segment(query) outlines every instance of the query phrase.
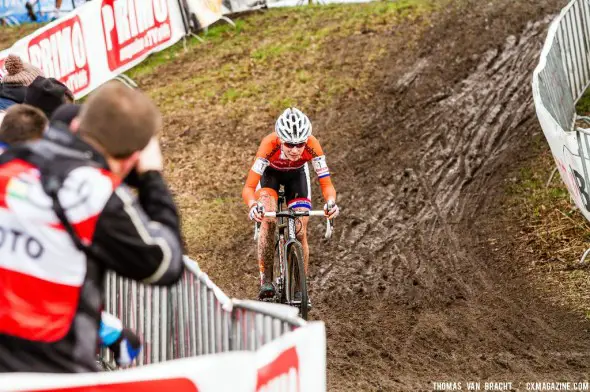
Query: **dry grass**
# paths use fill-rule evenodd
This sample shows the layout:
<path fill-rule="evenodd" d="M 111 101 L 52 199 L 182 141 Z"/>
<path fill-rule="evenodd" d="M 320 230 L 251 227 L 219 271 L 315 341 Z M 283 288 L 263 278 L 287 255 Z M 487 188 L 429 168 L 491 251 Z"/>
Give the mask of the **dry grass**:
<path fill-rule="evenodd" d="M 43 26 L 42 24 L 31 23 L 18 26 L 10 27 L 0 27 L 0 51 L 10 47 L 18 40 L 25 37 L 33 32 Z"/>
<path fill-rule="evenodd" d="M 573 308 L 590 318 L 590 258 L 583 266 L 578 262 L 585 250 L 590 247 L 590 224 L 570 200 L 569 194 L 558 173 L 554 173 L 552 181 L 548 182 L 555 167 L 555 163 L 544 139 L 540 154 L 528 167 L 521 169 L 519 178 L 514 178 L 508 207 L 520 221 L 523 228 L 519 240 L 523 252 L 533 255 L 534 261 L 528 268 L 539 290 L 544 293 L 556 303 Z"/>

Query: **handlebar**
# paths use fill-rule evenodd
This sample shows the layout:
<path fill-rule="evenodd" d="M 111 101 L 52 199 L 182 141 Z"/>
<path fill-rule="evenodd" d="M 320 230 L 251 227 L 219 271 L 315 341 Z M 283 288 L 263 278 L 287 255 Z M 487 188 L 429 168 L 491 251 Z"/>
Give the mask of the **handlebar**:
<path fill-rule="evenodd" d="M 263 217 L 287 217 L 287 218 L 291 217 L 296 218 L 294 217 L 311 216 L 326 216 L 323 210 L 298 211 L 292 211 L 286 210 L 288 211 L 272 212 L 265 212 Z"/>
<path fill-rule="evenodd" d="M 325 215 L 324 210 L 297 211 L 288 210 L 277 212 L 265 212 L 264 217 L 270 217 L 274 218 L 277 217 L 294 218 L 306 216 L 320 216 L 324 217 Z M 334 224 L 333 220 L 326 218 L 326 231 L 324 237 L 327 239 L 331 238 L 332 233 Z M 254 239 L 257 240 L 258 236 L 258 225 L 255 225 L 255 230 Z"/>

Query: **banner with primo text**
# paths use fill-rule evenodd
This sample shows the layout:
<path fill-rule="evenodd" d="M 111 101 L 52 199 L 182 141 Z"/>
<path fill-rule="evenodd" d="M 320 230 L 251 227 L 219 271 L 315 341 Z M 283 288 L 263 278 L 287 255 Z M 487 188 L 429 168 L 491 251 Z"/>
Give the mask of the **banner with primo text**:
<path fill-rule="evenodd" d="M 0 72 L 5 74 L 4 61 L 9 54 L 14 53 L 41 69 L 46 77 L 53 77 L 63 82 L 73 91 L 76 98 L 80 98 L 104 83 L 141 62 L 151 53 L 163 50 L 182 39 L 186 34 L 178 2 L 174 0 L 104 0 L 93 1 L 16 42 L 11 48 L 0 52 Z"/>

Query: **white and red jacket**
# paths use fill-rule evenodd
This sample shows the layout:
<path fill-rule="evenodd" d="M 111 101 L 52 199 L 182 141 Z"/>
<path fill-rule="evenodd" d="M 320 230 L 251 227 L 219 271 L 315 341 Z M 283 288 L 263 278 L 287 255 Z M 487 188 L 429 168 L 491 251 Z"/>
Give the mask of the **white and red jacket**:
<path fill-rule="evenodd" d="M 105 272 L 110 269 L 123 276 L 157 285 L 169 285 L 178 281 L 183 271 L 181 238 L 177 211 L 167 186 L 158 172 L 147 172 L 137 179 L 138 198 L 134 196 L 126 185 L 110 172 L 104 158 L 83 141 L 65 130 L 50 128 L 45 139 L 10 149 L 0 156 L 0 372 L 80 372 L 96 370 L 95 360 Z M 60 219 L 55 202 L 49 195 L 47 183 L 56 179 L 59 185 L 56 199 L 67 221 Z"/>

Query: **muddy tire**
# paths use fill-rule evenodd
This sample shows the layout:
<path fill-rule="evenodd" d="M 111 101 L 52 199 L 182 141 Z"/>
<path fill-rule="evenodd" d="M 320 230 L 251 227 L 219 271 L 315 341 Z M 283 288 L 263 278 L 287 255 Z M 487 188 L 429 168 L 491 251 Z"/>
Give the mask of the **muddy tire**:
<path fill-rule="evenodd" d="M 291 300 L 293 300 L 296 291 L 301 290 L 301 302 L 299 306 L 300 312 L 300 316 L 307 321 L 308 313 L 308 299 L 307 284 L 304 267 L 303 252 L 301 244 L 297 243 L 291 243 L 287 250 L 287 268 L 289 268 L 289 272 L 288 279 L 290 279 L 289 287 Z"/>

